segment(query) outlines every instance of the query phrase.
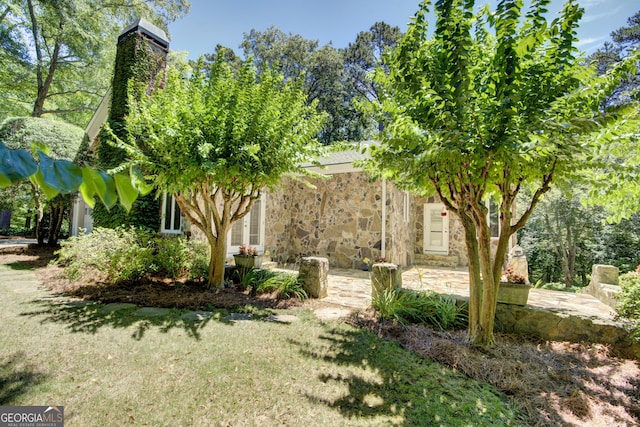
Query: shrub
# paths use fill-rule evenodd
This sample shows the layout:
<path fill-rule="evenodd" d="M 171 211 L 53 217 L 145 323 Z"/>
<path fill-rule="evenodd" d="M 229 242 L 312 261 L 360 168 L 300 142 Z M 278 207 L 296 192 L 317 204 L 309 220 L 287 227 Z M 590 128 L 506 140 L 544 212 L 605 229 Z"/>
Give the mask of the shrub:
<path fill-rule="evenodd" d="M 455 299 L 439 295 L 431 291 L 415 291 L 399 289 L 381 291 L 372 301 L 372 305 L 381 319 L 396 321 L 401 324 L 417 323 L 435 326 L 443 330 L 466 326 L 468 320 L 466 312 L 466 307 L 457 305 Z"/>
<path fill-rule="evenodd" d="M 241 285 L 245 288 L 251 288 L 251 294 L 254 295 L 258 292 L 258 288 L 263 282 L 277 274 L 272 271 L 264 269 L 252 269 L 244 275 L 241 281 Z"/>
<path fill-rule="evenodd" d="M 188 273 L 189 278 L 193 280 L 195 279 L 202 280 L 208 278 L 209 272 L 210 251 L 210 247 L 207 242 L 199 240 L 189 240 L 187 244 L 189 254 Z"/>
<path fill-rule="evenodd" d="M 244 277 L 243 284 L 252 288 L 252 294 L 259 293 L 267 293 L 276 292 L 277 299 L 289 299 L 293 297 L 303 300 L 307 298 L 307 294 L 298 279 L 297 275 L 289 273 L 276 273 L 268 270 L 258 269 L 254 269 Z"/>
<path fill-rule="evenodd" d="M 618 294 L 618 302 L 616 309 L 618 318 L 629 320 L 633 331 L 632 335 L 637 341 L 640 340 L 640 272 L 631 272 L 619 276 L 619 283 L 622 291 Z"/>
<path fill-rule="evenodd" d="M 153 239 L 151 233 L 129 228 L 122 227 L 114 229 L 95 228 L 92 233 L 85 235 L 72 237 L 61 244 L 61 249 L 56 252 L 59 257 L 59 262 L 66 266 L 65 273 L 70 280 L 77 280 L 97 272 L 101 273 L 103 279 L 113 284 L 135 281 L 156 270 L 158 266 L 154 265 L 154 256 Z"/>
<path fill-rule="evenodd" d="M 191 254 L 189 248 L 187 240 L 182 237 L 167 236 L 169 237 L 161 237 L 154 239 L 154 245 L 156 250 L 155 263 L 157 267 L 157 272 L 162 275 L 172 279 L 185 276 L 190 268 L 190 258 Z"/>

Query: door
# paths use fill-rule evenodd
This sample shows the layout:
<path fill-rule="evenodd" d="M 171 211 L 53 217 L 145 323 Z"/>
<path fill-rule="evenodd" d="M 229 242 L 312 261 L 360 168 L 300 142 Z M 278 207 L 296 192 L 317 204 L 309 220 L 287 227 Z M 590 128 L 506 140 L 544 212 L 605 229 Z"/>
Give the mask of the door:
<path fill-rule="evenodd" d="M 424 252 L 428 253 L 448 255 L 449 251 L 449 213 L 445 208 L 443 204 L 435 203 L 429 203 L 424 205 Z"/>
<path fill-rule="evenodd" d="M 249 245 L 256 248 L 261 255 L 264 250 L 264 224 L 265 208 L 264 195 L 263 198 L 256 200 L 252 207 L 251 212 L 242 219 L 233 224 L 229 236 L 227 252 L 227 256 L 239 253 L 239 248 L 241 244 Z"/>

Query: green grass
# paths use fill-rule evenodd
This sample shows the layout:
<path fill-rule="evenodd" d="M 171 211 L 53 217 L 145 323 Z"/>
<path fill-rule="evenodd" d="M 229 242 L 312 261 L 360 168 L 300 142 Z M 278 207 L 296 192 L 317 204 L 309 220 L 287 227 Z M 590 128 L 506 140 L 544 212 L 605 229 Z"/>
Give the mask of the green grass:
<path fill-rule="evenodd" d="M 423 359 L 370 333 L 338 323 L 320 323 L 310 311 L 289 311 L 301 320 L 287 324 L 266 321 L 264 311 L 254 311 L 256 320 L 229 323 L 221 321 L 227 313 L 221 310 L 208 319 L 197 321 L 182 321 L 183 311 L 173 310 L 160 317 L 139 317 L 130 309 L 107 312 L 98 304 L 74 305 L 36 289 L 5 281 L 0 272 L 0 405 L 64 405 L 67 426 L 142 425 L 219 425 L 250 426 L 283 425 L 299 426 L 440 425 L 453 426 L 498 425 L 520 425 L 517 415 L 502 396 L 486 384 L 475 382 L 440 365 Z M 250 306 L 238 311 L 252 312 Z"/>

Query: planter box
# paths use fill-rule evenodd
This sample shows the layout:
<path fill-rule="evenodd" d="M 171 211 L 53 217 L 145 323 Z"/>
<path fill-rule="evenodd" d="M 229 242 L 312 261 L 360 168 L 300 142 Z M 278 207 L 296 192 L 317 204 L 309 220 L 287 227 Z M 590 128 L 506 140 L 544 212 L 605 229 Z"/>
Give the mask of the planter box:
<path fill-rule="evenodd" d="M 250 268 L 260 268 L 262 264 L 263 259 L 263 255 L 250 256 L 252 255 L 234 255 L 234 262 L 237 267 Z"/>
<path fill-rule="evenodd" d="M 497 299 L 497 302 L 522 306 L 526 305 L 527 303 L 529 292 L 532 286 L 524 284 L 509 283 L 505 282 L 501 282 L 499 288 Z"/>

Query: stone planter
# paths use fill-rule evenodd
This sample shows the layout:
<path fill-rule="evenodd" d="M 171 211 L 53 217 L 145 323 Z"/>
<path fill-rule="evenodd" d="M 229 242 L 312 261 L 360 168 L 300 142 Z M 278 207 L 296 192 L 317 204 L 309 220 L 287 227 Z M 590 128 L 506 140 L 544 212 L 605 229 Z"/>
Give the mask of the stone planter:
<path fill-rule="evenodd" d="M 497 299 L 497 302 L 522 306 L 526 305 L 527 303 L 529 292 L 532 286 L 525 284 L 510 283 L 506 282 L 501 282 L 499 288 Z"/>
<path fill-rule="evenodd" d="M 262 266 L 263 256 L 261 255 L 246 255 L 234 254 L 234 260 L 236 267 L 249 268 L 259 268 Z"/>

